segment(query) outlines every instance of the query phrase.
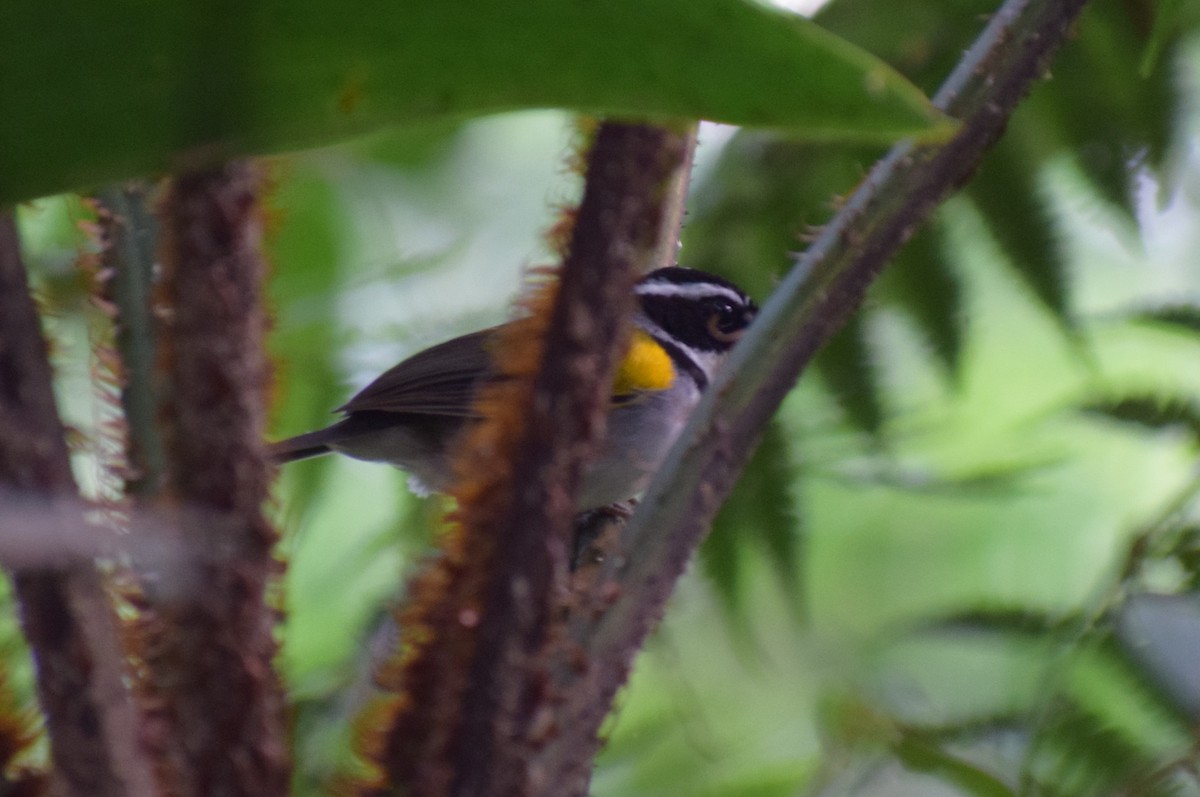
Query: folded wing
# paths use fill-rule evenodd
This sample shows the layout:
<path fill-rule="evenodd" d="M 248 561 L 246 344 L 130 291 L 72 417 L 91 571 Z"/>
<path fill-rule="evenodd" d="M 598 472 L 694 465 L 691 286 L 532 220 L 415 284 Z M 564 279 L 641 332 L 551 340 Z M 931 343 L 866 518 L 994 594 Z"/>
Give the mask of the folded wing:
<path fill-rule="evenodd" d="M 369 411 L 434 415 L 457 417 L 476 417 L 473 405 L 476 391 L 491 369 L 491 360 L 487 345 L 495 333 L 493 328 L 458 337 L 424 350 L 383 373 L 337 410 L 349 414 Z"/>

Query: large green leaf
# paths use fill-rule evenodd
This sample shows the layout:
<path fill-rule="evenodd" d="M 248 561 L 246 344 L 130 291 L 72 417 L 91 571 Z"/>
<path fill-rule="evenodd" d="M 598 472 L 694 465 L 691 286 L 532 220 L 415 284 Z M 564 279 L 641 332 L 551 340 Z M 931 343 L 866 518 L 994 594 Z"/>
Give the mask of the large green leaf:
<path fill-rule="evenodd" d="M 531 107 L 568 107 L 612 116 L 700 118 L 781 129 L 807 137 L 887 140 L 910 134 L 944 133 L 950 127 L 918 90 L 881 61 L 799 17 L 744 0 L 656 0 L 481 2 L 359 0 L 350 4 L 306 0 L 175 2 L 53 0 L 8 4 L 0 31 L 0 176 L 0 203 L 154 170 L 185 167 L 232 156 L 324 144 L 398 123 Z"/>
<path fill-rule="evenodd" d="M 932 94 L 946 77 L 999 4 L 996 0 L 956 0 L 950 3 L 921 0 L 889 0 L 885 7 L 877 0 L 830 0 L 814 17 L 823 27 L 869 51 L 889 63 L 927 92 Z"/>

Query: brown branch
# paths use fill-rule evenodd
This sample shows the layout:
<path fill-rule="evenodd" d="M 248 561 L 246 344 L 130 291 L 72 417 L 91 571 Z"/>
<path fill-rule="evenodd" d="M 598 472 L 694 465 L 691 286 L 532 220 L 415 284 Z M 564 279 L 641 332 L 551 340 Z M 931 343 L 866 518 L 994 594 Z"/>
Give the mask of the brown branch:
<path fill-rule="evenodd" d="M 686 129 L 682 159 L 666 184 L 664 195 L 661 201 L 660 226 L 650 268 L 658 268 L 677 265 L 680 235 L 685 215 L 687 198 L 697 142 L 698 124 L 692 123 Z"/>
<path fill-rule="evenodd" d="M 487 422 L 469 440 L 466 473 L 490 469 L 488 486 L 463 499 L 461 551 L 452 549 L 415 587 L 415 608 L 406 618 L 405 630 L 417 649 L 398 675 L 404 703 L 377 754 L 391 785 L 370 793 L 386 793 L 399 787 L 411 795 L 542 794 L 536 753 L 547 741 L 544 717 L 563 697 L 548 691 L 548 657 L 566 581 L 574 496 L 588 454 L 601 435 L 619 352 L 625 343 L 635 277 L 654 264 L 672 184 L 686 160 L 689 136 L 661 128 L 605 123 L 598 132 L 589 157 L 584 195 L 544 337 L 532 343 L 542 351 L 534 361 L 532 384 L 503 396 L 511 406 L 502 420 Z M 528 344 L 505 340 L 498 367 L 506 374 L 505 357 Z M 484 439 L 502 442 L 480 455 Z M 507 428 L 488 438 L 490 427 L 503 423 Z"/>
<path fill-rule="evenodd" d="M 262 514 L 269 488 L 269 471 L 262 445 L 268 368 L 262 345 L 266 321 L 261 297 L 266 267 L 261 253 L 262 219 L 257 196 L 263 183 L 255 166 L 240 162 L 177 177 L 161 207 L 164 247 L 163 304 L 168 310 L 161 327 L 160 362 L 166 394 L 162 417 L 167 464 L 167 496 L 186 511 L 178 522 L 179 538 L 156 542 L 181 546 L 176 566 L 141 575 L 150 611 L 142 652 L 151 694 L 164 703 L 157 712 L 157 741 L 169 771 L 161 774 L 174 795 L 285 795 L 289 777 L 281 688 L 274 670 L 276 612 L 267 605 L 268 590 L 279 569 L 272 550 L 278 535 Z"/>
<path fill-rule="evenodd" d="M 38 693 L 50 738 L 56 788 L 74 795 L 151 794 L 151 777 L 138 746 L 133 706 L 124 684 L 123 661 L 114 615 L 101 578 L 91 561 L 17 569 L 12 576 L 24 631 L 36 659 Z M 76 490 L 53 393 L 51 371 L 36 309 L 29 293 L 13 216 L 0 212 L 0 486 L 40 497 L 75 496 Z"/>
<path fill-rule="evenodd" d="M 627 332 L 624 326 L 632 312 L 632 286 L 638 275 L 654 264 L 664 227 L 676 222 L 663 214 L 666 203 L 686 166 L 690 136 L 654 127 L 607 123 L 601 126 L 589 157 L 586 184 L 546 341 L 544 358 L 537 375 L 526 429 L 512 477 L 514 502 L 496 530 L 505 542 L 481 625 L 480 642 L 466 704 L 472 709 L 460 741 L 458 794 L 526 794 L 538 780 L 528 754 L 539 745 L 537 722 L 558 697 L 545 692 L 546 664 L 536 659 L 544 649 L 566 577 L 575 494 L 583 468 L 603 430 L 616 366 Z"/>
<path fill-rule="evenodd" d="M 578 755 L 581 748 L 598 746 L 597 731 L 643 642 L 663 612 L 669 594 L 757 442 L 763 428 L 814 354 L 858 307 L 868 287 L 896 251 L 943 200 L 970 178 L 987 148 L 1000 136 L 1009 117 L 1034 82 L 1041 78 L 1055 50 L 1062 44 L 1087 0 L 1010 0 L 996 15 L 935 98 L 936 105 L 962 121 L 958 134 L 941 146 L 919 147 L 906 143 L 897 146 L 872 171 L 765 305 L 757 323 L 712 388 L 625 532 L 619 587 L 610 590 L 611 606 L 594 621 L 575 627 L 576 659 L 589 663 L 560 686 L 568 698 L 557 717 L 561 731 L 543 760 L 549 793 L 578 794 L 587 780 L 587 756 Z"/>

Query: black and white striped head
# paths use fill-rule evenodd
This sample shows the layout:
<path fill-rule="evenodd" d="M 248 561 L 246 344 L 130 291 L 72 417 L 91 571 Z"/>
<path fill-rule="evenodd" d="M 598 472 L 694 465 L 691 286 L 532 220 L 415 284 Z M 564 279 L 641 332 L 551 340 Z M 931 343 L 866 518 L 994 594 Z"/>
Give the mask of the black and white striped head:
<path fill-rule="evenodd" d="M 720 277 L 701 271 L 680 267 L 668 267 L 651 272 L 638 282 L 635 289 L 639 307 L 637 324 L 661 344 L 678 367 L 688 371 L 702 390 L 717 367 L 757 314 L 756 304 L 734 284 Z"/>

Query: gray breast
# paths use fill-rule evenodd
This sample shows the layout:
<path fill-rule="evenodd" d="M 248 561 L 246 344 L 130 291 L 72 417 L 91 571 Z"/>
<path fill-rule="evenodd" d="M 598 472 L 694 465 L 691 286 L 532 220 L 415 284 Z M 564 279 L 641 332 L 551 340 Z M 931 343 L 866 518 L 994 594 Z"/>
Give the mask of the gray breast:
<path fill-rule="evenodd" d="M 618 407 L 609 414 L 607 432 L 594 460 L 586 472 L 580 492 L 578 506 L 583 510 L 604 506 L 630 498 L 645 489 L 678 436 L 699 399 L 699 392 L 690 380 L 679 379 L 670 390 L 640 396 L 628 405 Z"/>

